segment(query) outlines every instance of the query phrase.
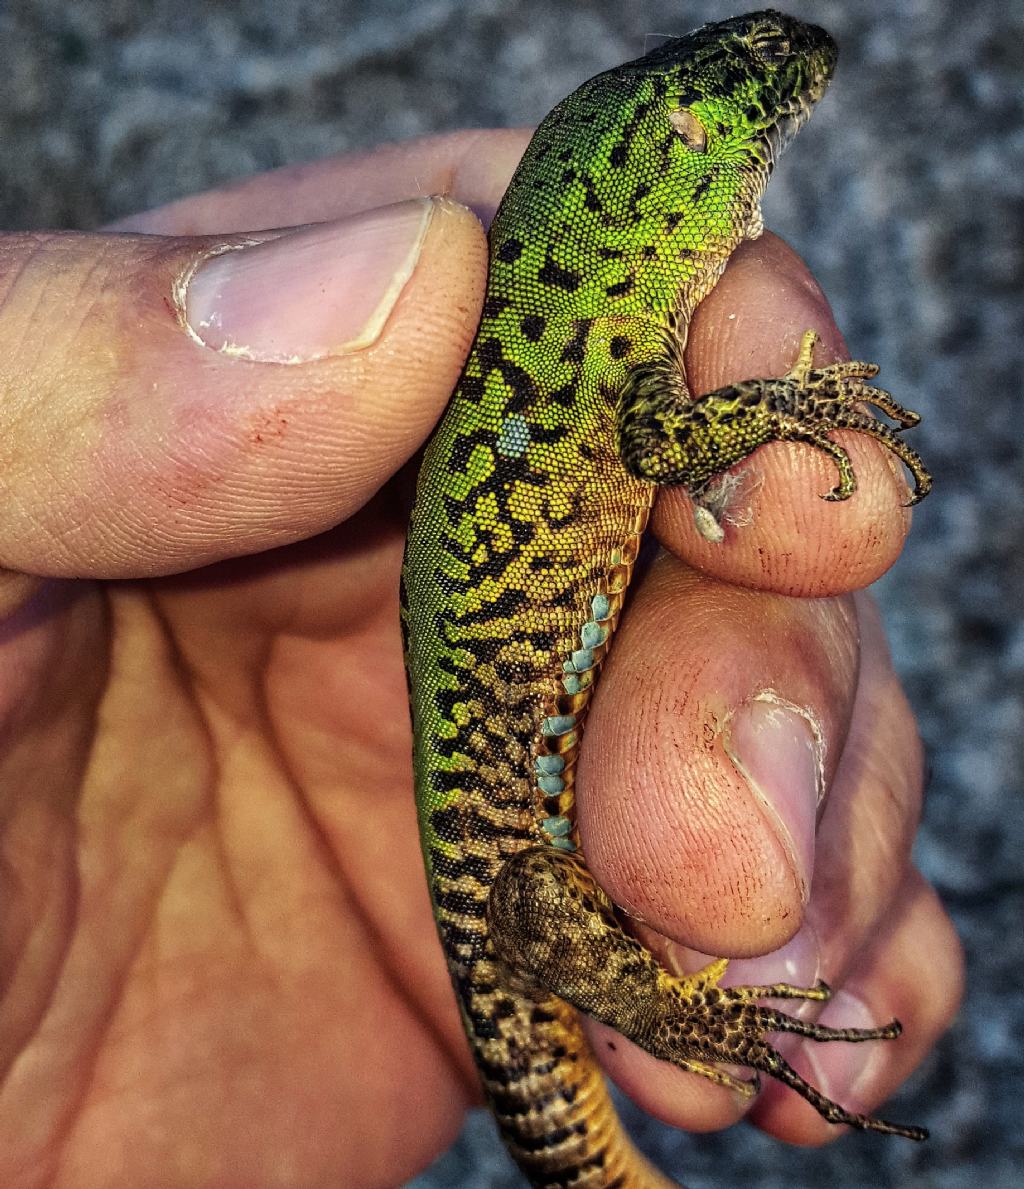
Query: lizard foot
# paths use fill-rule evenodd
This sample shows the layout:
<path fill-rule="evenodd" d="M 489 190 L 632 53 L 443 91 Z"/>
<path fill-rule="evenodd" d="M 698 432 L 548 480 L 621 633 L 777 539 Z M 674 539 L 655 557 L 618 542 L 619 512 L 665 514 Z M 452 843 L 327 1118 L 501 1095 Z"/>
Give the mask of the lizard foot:
<path fill-rule="evenodd" d="M 557 995 L 580 1010 L 613 1027 L 656 1057 L 747 1094 L 755 1093 L 759 1082 L 745 1083 L 717 1068 L 716 1062 L 742 1066 L 775 1078 L 798 1092 L 829 1122 L 920 1140 L 928 1135 L 923 1129 L 848 1111 L 806 1082 L 769 1043 L 770 1034 L 788 1032 L 819 1041 L 856 1042 L 895 1039 L 902 1031 L 897 1021 L 871 1029 L 837 1029 L 804 1021 L 760 1002 L 765 999 L 829 1000 L 831 991 L 823 982 L 807 989 L 784 983 L 761 986 L 721 987 L 728 960 L 717 960 L 692 976 L 678 977 L 661 968 L 649 951 L 624 931 L 610 902 L 577 855 L 542 847 L 522 851 L 505 861 L 492 888 L 487 912 L 495 953 L 511 981 L 524 990 Z"/>
<path fill-rule="evenodd" d="M 635 367 L 626 379 L 617 408 L 618 447 L 624 465 L 633 475 L 658 484 L 683 484 L 701 505 L 704 493 L 718 476 L 762 445 L 776 440 L 808 443 L 828 455 L 836 465 L 840 481 L 822 498 L 832 501 L 846 500 L 856 491 L 857 480 L 847 451 L 828 435 L 841 428 L 865 434 L 880 442 L 907 466 L 916 484 L 907 506 L 917 503 L 931 490 L 932 480 L 919 455 L 908 446 L 899 433 L 920 423 L 920 415 L 898 404 L 889 393 L 868 383 L 878 372 L 877 365 L 854 360 L 816 368 L 811 361 L 818 334 L 806 330 L 794 366 L 780 379 L 748 379 L 693 399 L 687 394 L 676 362 L 668 357 Z M 898 424 L 892 427 L 858 408 L 858 402 L 876 407 Z M 708 539 L 721 539 L 710 525 Z"/>
<path fill-rule="evenodd" d="M 878 365 L 861 361 L 839 362 L 819 368 L 813 368 L 812 354 L 819 337 L 814 330 L 807 330 L 803 335 L 797 359 L 788 373 L 779 380 L 750 380 L 735 387 L 760 396 L 777 418 L 777 440 L 804 441 L 823 451 L 835 461 L 839 474 L 839 483 L 821 498 L 832 501 L 846 500 L 856 489 L 856 478 L 847 452 L 827 436 L 829 430 L 851 429 L 868 435 L 881 442 L 907 466 L 916 482 L 907 506 L 918 503 L 931 489 L 932 480 L 921 459 L 899 436 L 899 430 L 919 425 L 921 415 L 898 404 L 889 393 L 865 382 L 878 374 Z M 895 429 L 856 408 L 856 401 L 873 406 L 898 423 L 899 429 Z"/>

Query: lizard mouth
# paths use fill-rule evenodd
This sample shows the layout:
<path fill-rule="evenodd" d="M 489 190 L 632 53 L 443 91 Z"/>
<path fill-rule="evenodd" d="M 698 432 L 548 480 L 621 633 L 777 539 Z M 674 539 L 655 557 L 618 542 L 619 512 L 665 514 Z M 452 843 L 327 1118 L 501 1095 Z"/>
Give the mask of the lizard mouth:
<path fill-rule="evenodd" d="M 767 128 L 765 133 L 770 161 L 773 164 L 796 134 L 807 121 L 819 96 L 802 95 L 794 98 L 780 109 L 774 122 Z M 825 89 L 823 84 L 821 91 Z"/>
<path fill-rule="evenodd" d="M 836 42 L 818 25 L 806 25 L 796 20 L 788 20 L 785 27 L 792 55 L 781 71 L 773 122 L 764 130 L 772 162 L 805 124 L 817 102 L 824 95 L 835 72 L 838 53 Z"/>
<path fill-rule="evenodd" d="M 778 105 L 774 121 L 765 130 L 765 136 L 772 164 L 808 119 L 814 107 L 824 94 L 831 80 L 837 60 L 837 48 L 828 34 L 814 26 L 803 26 L 804 36 L 814 44 L 805 50 L 804 70 L 805 76 L 789 96 Z"/>

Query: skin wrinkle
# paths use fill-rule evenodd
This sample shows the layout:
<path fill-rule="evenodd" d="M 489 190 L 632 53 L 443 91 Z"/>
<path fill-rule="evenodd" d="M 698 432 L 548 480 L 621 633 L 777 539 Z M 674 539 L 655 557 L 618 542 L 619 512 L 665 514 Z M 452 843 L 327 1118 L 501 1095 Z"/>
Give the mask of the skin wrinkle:
<path fill-rule="evenodd" d="M 277 764 L 286 775 L 297 801 L 302 804 L 306 823 L 320 843 L 319 850 L 321 859 L 344 888 L 348 903 L 356 909 L 364 932 L 372 939 L 369 948 L 376 953 L 386 941 L 374 923 L 375 919 L 368 909 L 340 859 L 337 849 L 331 847 L 319 815 L 314 811 L 308 792 L 284 749 L 278 744 L 274 750 Z M 453 1041 L 445 1033 L 433 1016 L 424 1014 L 412 993 L 389 967 L 385 972 L 396 997 L 406 1004 L 411 1014 L 420 1017 L 427 1025 L 437 1045 L 446 1055 L 455 1074 L 460 1078 L 468 1095 L 472 1096 L 475 1086 L 465 1062 L 459 1062 L 452 1050 Z M 264 659 L 252 663 L 253 672 L 269 673 L 274 670 L 274 654 L 288 645 L 288 636 L 296 622 L 302 620 L 305 613 L 297 604 L 292 604 L 288 616 L 277 621 L 277 629 Z M 271 696 L 265 684 L 261 684 L 263 715 L 273 738 L 278 738 L 276 720 L 269 710 Z M 364 611 L 364 620 L 372 620 L 380 615 L 379 607 L 367 605 Z M 345 630 L 349 633 L 362 630 L 358 622 L 348 622 Z M 193 680 L 199 689 L 205 684 L 200 674 L 193 670 Z M 171 585 L 188 584 L 187 577 Z"/>
<path fill-rule="evenodd" d="M 62 925 L 60 932 L 60 944 L 54 947 L 47 965 L 50 971 L 47 993 L 40 998 L 29 1013 L 23 1013 L 16 1034 L 8 1023 L 5 1029 L 5 1049 L 9 1046 L 12 1057 L 4 1066 L 0 1083 L 0 1103 L 3 1096 L 2 1087 L 18 1074 L 19 1065 L 35 1041 L 44 1035 L 46 1020 L 60 991 L 60 972 L 65 966 L 73 942 L 80 906 L 80 881 L 75 877 L 68 881 L 59 911 Z M 18 955 L 14 955 L 10 961 L 11 980 L 5 979 L 4 1006 L 8 997 L 17 994 L 20 985 Z M 77 821 L 73 818 L 65 820 L 67 840 L 63 850 L 67 857 L 74 853 L 74 845 L 77 835 Z M 11 861 L 4 857 L 4 882 L 5 896 L 10 906 L 17 903 L 17 893 L 7 885 L 13 874 Z M 33 939 L 30 935 L 24 938 L 20 953 L 21 958 L 32 957 L 29 951 Z"/>
<path fill-rule="evenodd" d="M 287 756 L 287 751 L 278 744 L 273 748 L 276 761 L 295 795 L 296 802 L 301 805 L 306 826 L 316 841 L 318 853 L 327 868 L 341 886 L 341 898 L 356 911 L 360 925 L 368 940 L 368 948 L 375 953 L 385 947 L 387 940 L 379 930 L 355 883 L 350 879 L 340 855 L 332 849 L 322 822 L 314 811 L 307 792 Z M 435 1020 L 420 1013 L 416 998 L 388 964 L 383 964 L 383 971 L 389 987 L 397 1000 L 404 1003 L 411 1016 L 421 1016 L 437 1049 L 446 1056 L 453 1072 L 463 1083 L 467 1095 L 473 1096 L 476 1088 L 472 1073 L 452 1052 L 452 1043 Z M 260 682 L 261 698 L 272 741 L 278 738 L 274 717 L 269 711 L 268 691 L 265 682 Z M 273 669 L 273 650 L 281 645 L 284 632 L 278 632 L 268 651 L 268 664 L 262 668 L 264 674 Z"/>
<path fill-rule="evenodd" d="M 50 1122 L 47 1130 L 53 1152 L 65 1151 L 76 1124 L 74 1120 L 78 1106 L 91 1098 L 94 1085 L 95 1057 L 108 1037 L 118 1005 L 118 998 L 112 982 L 105 1009 L 101 1016 L 90 1021 L 90 1041 L 85 1050 L 75 1054 L 80 1065 L 90 1071 L 77 1080 L 77 1091 L 62 1102 L 61 1123 Z M 55 975 L 50 984 L 50 994 L 41 1006 L 37 1027 L 31 1036 L 27 1037 L 20 1048 L 21 1057 L 31 1062 L 34 1051 L 33 1038 L 43 1044 L 47 1021 L 64 989 L 64 979 Z M 61 964 L 63 970 L 74 961 L 75 950 L 80 947 L 79 930 L 75 923 L 81 916 L 81 880 L 75 880 L 73 884 L 75 895 L 75 911 L 70 918 L 64 959 Z M 117 665 L 112 663 L 103 694 L 96 702 L 96 714 L 100 714 L 109 690 L 117 684 Z M 18 1078 L 18 1062 L 17 1058 L 5 1075 L 4 1084 L 8 1087 Z M 88 766 L 82 782 L 81 805 L 89 804 L 89 778 Z M 81 842 L 82 825 L 80 815 L 74 815 L 72 825 Z M 121 968 L 126 971 L 135 959 L 129 952 Z M 159 901 L 159 887 L 154 890 L 153 904 Z M 136 932 L 141 938 L 145 925 L 144 921 Z M 91 756 L 88 765 L 93 763 Z"/>
<path fill-rule="evenodd" d="M 240 893 L 236 893 L 234 898 L 235 906 L 235 913 L 242 912 L 238 920 L 243 920 L 247 919 L 244 912 L 244 904 L 239 899 Z M 249 929 L 250 944 L 257 953 L 260 949 L 258 943 L 259 930 Z M 222 856 L 221 867 L 227 872 L 231 867 L 231 863 L 227 856 L 225 848 L 221 846 L 220 852 Z M 445 1051 L 450 1052 L 451 1046 L 446 1046 Z M 231 887 L 237 887 L 232 880 L 231 881 Z"/>
<path fill-rule="evenodd" d="M 30 426 L 37 402 L 32 400 L 33 387 L 14 384 L 8 375 L 5 363 L 0 361 L 0 407 L 3 419 L 3 430 L 0 434 L 0 442 L 16 443 L 25 433 L 25 427 Z M 17 480 L 19 473 L 27 468 L 19 465 L 21 458 L 17 449 L 5 456 L 0 443 L 0 489 L 8 509 L 18 512 L 22 507 Z M 42 237 L 36 236 L 36 247 L 26 259 L 16 257 L 14 269 L 0 268 L 0 277 L 7 275 L 11 280 L 0 297 L 0 309 L 6 320 L 12 296 L 19 292 L 22 279 L 28 270 L 33 258 L 42 251 Z M 19 358 L 24 345 L 24 335 L 0 356 L 2 360 Z M 28 314 L 30 323 L 43 303 L 43 292 L 37 291 L 34 296 L 33 310 Z M 32 515 L 27 508 L 23 514 Z"/>
<path fill-rule="evenodd" d="M 630 845 L 626 823 L 631 816 L 628 810 L 616 819 L 619 850 L 613 886 L 637 889 L 628 899 L 618 895 L 615 900 L 635 919 L 641 921 L 651 907 L 660 916 L 672 915 L 669 904 L 663 897 L 663 883 L 660 871 L 652 865 L 649 848 Z M 669 765 L 650 765 L 650 739 L 640 731 L 632 736 L 630 772 L 646 775 L 645 811 L 647 818 L 644 830 L 646 836 L 660 838 L 678 831 L 680 827 L 670 809 L 677 793 Z M 637 721 L 657 723 L 665 721 L 672 723 L 684 720 L 701 672 L 709 662 L 705 661 L 691 682 L 682 682 L 673 691 L 636 673 L 631 679 L 630 701 L 635 701 Z M 581 832 L 588 854 L 595 848 L 587 845 L 587 804 L 590 780 L 586 774 L 605 769 L 601 758 L 584 749 L 581 765 Z M 684 769 L 683 759 L 689 754 L 689 745 L 672 732 L 659 737 L 659 754 L 670 753 L 676 757 L 676 771 Z M 636 796 L 626 789 L 617 796 L 617 803 L 628 805 L 635 802 Z M 673 708 L 667 714 L 663 708 L 671 695 Z M 609 839 L 611 851 L 616 850 L 614 833 Z M 601 698 L 602 683 L 598 688 L 595 706 Z M 595 860 L 594 867 L 601 876 L 600 865 Z M 690 843 L 700 838 L 699 830 Z M 628 863 L 618 870 L 618 863 Z"/>
<path fill-rule="evenodd" d="M 10 278 L 9 283 L 0 295 L 0 306 L 6 321 L 10 316 L 9 308 L 15 298 L 22 294 L 27 280 L 35 267 L 41 262 L 48 266 L 49 254 L 58 236 L 43 234 L 30 233 L 13 237 L 13 244 L 27 240 L 33 245 L 27 254 L 14 252 L 15 268 L 9 268 L 7 260 L 8 250 L 6 243 L 3 250 L 4 266 L 0 273 Z M 22 323 L 30 326 L 37 321 L 38 312 L 45 302 L 51 297 L 44 289 L 30 287 L 29 294 L 32 303 L 27 311 L 16 310 Z"/>
<path fill-rule="evenodd" d="M 217 855 L 228 895 L 228 905 L 241 929 L 242 935 L 251 951 L 266 963 L 269 956 L 260 939 L 261 928 L 254 925 L 251 913 L 253 909 L 239 884 L 237 869 L 225 834 L 224 823 L 226 818 L 224 794 L 233 791 L 223 777 L 230 774 L 230 760 L 225 755 L 225 749 L 223 728 L 210 731 L 214 739 L 213 750 L 219 754 L 222 777 L 213 787 L 221 794 L 216 797 L 212 823 Z M 284 770 L 280 775 L 286 788 L 291 787 L 288 773 Z M 260 707 L 263 712 L 260 716 L 269 728 L 269 721 L 265 713 L 265 707 Z M 284 795 L 284 789 L 275 788 L 274 794 L 278 799 Z M 297 800 L 298 790 L 292 786 L 291 790 Z M 250 733 L 242 728 L 241 733 L 243 737 Z M 272 745 L 273 737 L 271 732 L 268 742 Z M 274 758 L 279 759 L 275 751 Z M 273 969 L 272 960 L 269 964 Z"/>

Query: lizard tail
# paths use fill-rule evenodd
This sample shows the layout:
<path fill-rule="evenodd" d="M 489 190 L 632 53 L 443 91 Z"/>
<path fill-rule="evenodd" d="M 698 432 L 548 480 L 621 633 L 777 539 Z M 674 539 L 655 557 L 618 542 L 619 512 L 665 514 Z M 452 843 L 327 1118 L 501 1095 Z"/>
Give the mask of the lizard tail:
<path fill-rule="evenodd" d="M 541 1000 L 502 992 L 503 1019 L 490 1018 L 497 1034 L 488 1040 L 476 1035 L 474 1047 L 484 1086 L 507 1149 L 532 1186 L 557 1189 L 682 1189 L 662 1174 L 636 1149 L 620 1122 L 603 1077 L 583 1031 L 578 1013 L 562 1000 L 552 996 Z"/>

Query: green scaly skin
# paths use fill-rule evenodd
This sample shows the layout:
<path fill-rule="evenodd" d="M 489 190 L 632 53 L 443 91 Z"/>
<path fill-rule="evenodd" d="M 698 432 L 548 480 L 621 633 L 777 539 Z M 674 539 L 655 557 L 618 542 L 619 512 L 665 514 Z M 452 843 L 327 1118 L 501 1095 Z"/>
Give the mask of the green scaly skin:
<path fill-rule="evenodd" d="M 761 234 L 759 203 L 775 157 L 824 91 L 834 66 L 836 49 L 826 33 L 771 11 L 710 25 L 588 81 L 547 116 L 527 150 L 492 225 L 490 279 L 479 332 L 447 412 L 425 455 L 407 547 L 402 602 L 414 729 L 414 763 L 423 845 L 438 926 L 477 1066 L 505 1143 L 533 1185 L 648 1186 L 669 1184 L 637 1154 L 622 1132 L 578 1022 L 577 1010 L 606 1022 L 660 1058 L 751 1094 L 714 1063 L 728 1062 L 768 1073 L 792 1086 L 833 1121 L 922 1139 L 920 1130 L 848 1113 L 802 1081 L 767 1042 L 768 1033 L 788 1030 L 820 1040 L 890 1039 L 900 1027 L 830 1031 L 758 1004 L 763 997 L 825 999 L 827 987 L 719 987 L 724 961 L 686 979 L 671 976 L 627 933 L 581 860 L 572 811 L 574 774 L 587 702 L 619 615 L 657 482 L 681 483 L 698 497 L 715 477 L 767 440 L 809 441 L 836 460 L 840 482 L 825 498 L 844 499 L 856 486 L 849 459 L 826 431 L 850 426 L 883 440 L 914 471 L 917 499 L 928 489 L 928 473 L 894 430 L 856 410 L 853 401 L 873 403 L 906 427 L 917 418 L 865 382 L 875 371 L 864 363 L 813 369 L 809 333 L 793 370 L 781 380 L 751 381 L 691 401 L 680 362 L 688 322 L 741 240 Z"/>

